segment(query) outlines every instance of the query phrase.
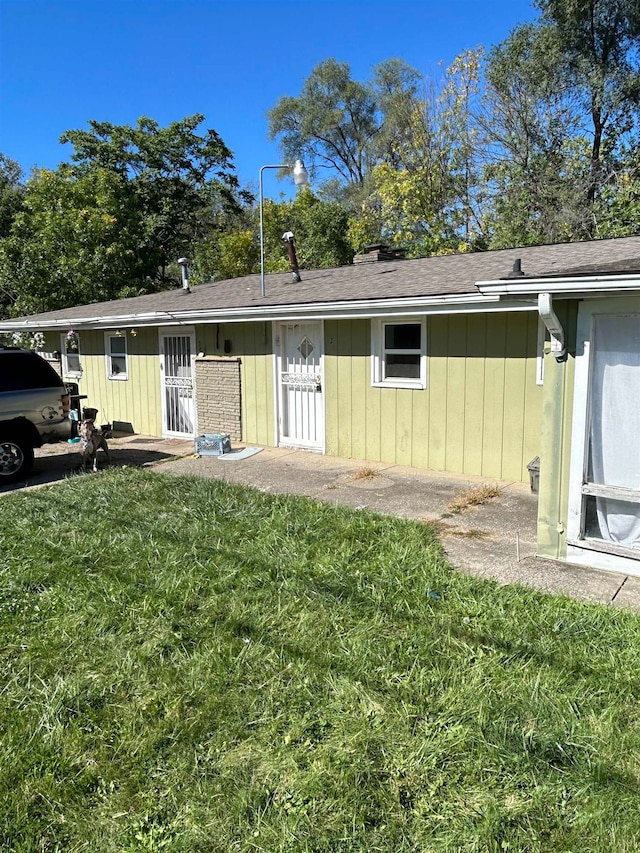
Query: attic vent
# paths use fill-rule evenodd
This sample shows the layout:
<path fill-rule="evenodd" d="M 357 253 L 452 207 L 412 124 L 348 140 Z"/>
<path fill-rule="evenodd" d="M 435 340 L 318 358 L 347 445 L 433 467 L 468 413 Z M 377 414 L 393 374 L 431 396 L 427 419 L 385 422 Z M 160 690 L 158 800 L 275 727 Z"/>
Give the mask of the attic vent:
<path fill-rule="evenodd" d="M 365 247 L 363 253 L 359 254 L 354 257 L 354 264 L 369 263 L 381 261 L 401 260 L 405 258 L 407 249 L 401 248 L 393 248 L 383 244 L 374 244 Z"/>

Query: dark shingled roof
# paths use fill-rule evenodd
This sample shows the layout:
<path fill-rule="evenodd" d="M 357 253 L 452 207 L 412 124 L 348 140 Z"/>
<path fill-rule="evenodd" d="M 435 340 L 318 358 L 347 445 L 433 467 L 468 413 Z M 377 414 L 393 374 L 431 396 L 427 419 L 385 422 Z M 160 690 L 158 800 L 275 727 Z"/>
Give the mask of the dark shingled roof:
<path fill-rule="evenodd" d="M 479 293 L 476 282 L 498 280 L 508 277 L 516 259 L 521 259 L 522 270 L 527 278 L 621 272 L 640 272 L 640 236 L 622 238 L 441 256 L 410 260 L 392 260 L 301 272 L 302 282 L 293 284 L 290 273 L 266 275 L 266 297 L 261 297 L 260 276 L 254 275 L 196 286 L 188 294 L 179 289 L 49 312 L 11 321 L 13 327 L 22 319 L 41 324 L 81 318 L 112 318 L 161 312 L 172 313 L 219 311 L 227 309 L 246 309 L 253 312 L 260 308 L 354 301 L 454 295 L 475 295 Z"/>

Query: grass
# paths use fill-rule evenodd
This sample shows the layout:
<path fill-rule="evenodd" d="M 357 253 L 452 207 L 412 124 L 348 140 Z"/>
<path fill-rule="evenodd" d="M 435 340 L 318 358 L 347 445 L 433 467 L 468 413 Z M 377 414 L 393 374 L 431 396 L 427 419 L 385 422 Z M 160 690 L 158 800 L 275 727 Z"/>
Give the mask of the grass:
<path fill-rule="evenodd" d="M 460 538 L 483 540 L 490 538 L 490 534 L 486 531 L 477 528 L 465 529 L 456 528 L 455 525 L 441 519 L 437 519 L 432 521 L 425 521 L 424 523 L 429 524 L 440 537 L 449 536 L 454 536 Z"/>
<path fill-rule="evenodd" d="M 640 850 L 638 779 L 640 768 L 640 619 L 633 614 L 481 581 L 450 571 L 432 529 L 424 525 L 233 486 L 130 469 L 115 469 L 96 476 L 76 477 L 48 489 L 2 497 L 0 511 L 4 539 L 0 578 L 0 849 L 17 853 L 268 851 L 413 853 L 417 851 L 617 851 Z"/>
<path fill-rule="evenodd" d="M 501 489 L 497 484 L 485 483 L 464 491 L 455 497 L 448 507 L 451 513 L 456 514 L 462 512 L 470 507 L 482 505 L 499 496 Z"/>
<path fill-rule="evenodd" d="M 369 467 L 365 466 L 358 469 L 351 475 L 351 479 L 355 480 L 366 479 L 372 479 L 378 476 L 380 472 L 376 469 Z"/>

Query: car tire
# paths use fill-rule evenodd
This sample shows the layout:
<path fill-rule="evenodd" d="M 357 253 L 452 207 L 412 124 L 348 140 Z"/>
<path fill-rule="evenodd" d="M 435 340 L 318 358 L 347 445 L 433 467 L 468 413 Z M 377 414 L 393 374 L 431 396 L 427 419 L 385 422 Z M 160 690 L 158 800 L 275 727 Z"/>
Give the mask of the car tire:
<path fill-rule="evenodd" d="M 25 478 L 31 470 L 34 460 L 34 450 L 32 446 L 23 440 L 9 437 L 0 437 L 0 484 L 6 483 Z"/>

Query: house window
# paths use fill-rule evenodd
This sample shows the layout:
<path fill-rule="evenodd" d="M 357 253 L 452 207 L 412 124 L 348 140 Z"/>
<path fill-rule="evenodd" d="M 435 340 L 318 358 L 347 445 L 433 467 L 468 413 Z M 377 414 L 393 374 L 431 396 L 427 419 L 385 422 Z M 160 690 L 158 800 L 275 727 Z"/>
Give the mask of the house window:
<path fill-rule="evenodd" d="M 400 322 L 381 320 L 372 322 L 372 384 L 376 386 L 407 388 L 426 388 L 426 324 L 424 318 L 410 318 Z"/>
<path fill-rule="evenodd" d="M 81 360 L 79 334 L 70 329 L 69 331 L 61 336 L 62 373 L 64 378 L 78 378 L 82 377 L 83 371 Z"/>
<path fill-rule="evenodd" d="M 107 378 L 115 380 L 124 380 L 128 379 L 128 368 L 127 345 L 126 338 L 123 334 L 109 333 L 105 333 L 105 343 Z"/>

